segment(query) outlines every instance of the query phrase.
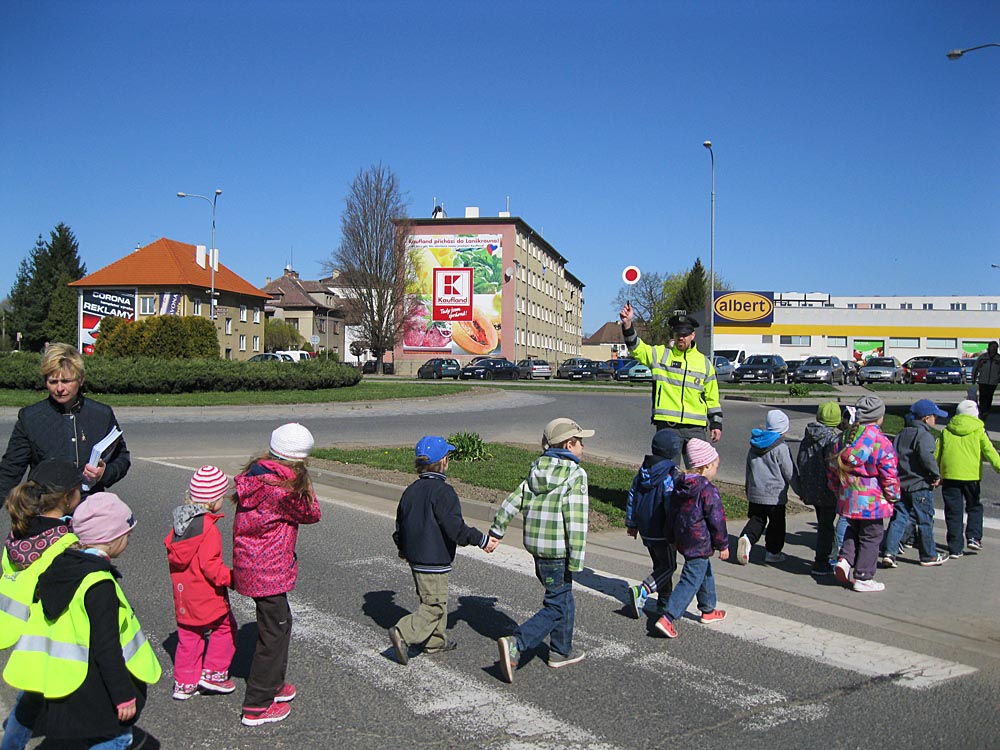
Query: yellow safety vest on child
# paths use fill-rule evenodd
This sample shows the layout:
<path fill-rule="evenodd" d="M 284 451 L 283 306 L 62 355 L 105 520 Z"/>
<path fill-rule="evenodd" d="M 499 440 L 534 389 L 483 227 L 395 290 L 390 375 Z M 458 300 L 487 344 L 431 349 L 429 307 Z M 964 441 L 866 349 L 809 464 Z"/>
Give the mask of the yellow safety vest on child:
<path fill-rule="evenodd" d="M 98 571 L 88 575 L 83 579 L 66 611 L 53 621 L 46 619 L 40 602 L 31 603 L 29 619 L 15 645 L 3 673 L 6 682 L 16 688 L 42 694 L 49 700 L 69 696 L 82 685 L 89 668 L 90 622 L 85 605 L 85 596 L 90 587 L 101 581 L 109 580 L 114 584 L 118 598 L 119 639 L 127 668 L 136 679 L 151 684 L 157 682 L 161 673 L 161 667 L 118 583 L 109 571 Z"/>
<path fill-rule="evenodd" d="M 0 649 L 8 649 L 16 643 L 29 619 L 31 605 L 39 578 L 48 568 L 55 558 L 78 540 L 74 534 L 68 533 L 61 537 L 44 550 L 40 557 L 26 568 L 20 569 L 13 567 L 5 547 L 2 554 L 0 585 Z"/>

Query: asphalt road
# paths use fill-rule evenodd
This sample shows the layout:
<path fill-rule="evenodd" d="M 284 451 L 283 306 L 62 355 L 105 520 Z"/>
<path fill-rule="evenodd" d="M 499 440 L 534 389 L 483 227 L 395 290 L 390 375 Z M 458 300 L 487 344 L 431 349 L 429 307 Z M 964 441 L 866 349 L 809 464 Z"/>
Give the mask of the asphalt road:
<path fill-rule="evenodd" d="M 485 439 L 535 443 L 546 420 L 565 414 L 598 431 L 586 450 L 634 462 L 649 443 L 648 395 L 540 394 L 524 392 L 485 398 L 329 407 L 120 411 L 134 460 L 133 470 L 115 490 L 134 507 L 139 523 L 121 563 L 125 589 L 166 670 L 139 723 L 154 736 L 147 748 L 336 748 L 454 747 L 575 749 L 673 747 L 857 748 L 862 746 L 997 747 L 1000 654 L 995 577 L 1000 546 L 987 538 L 985 553 L 934 570 L 903 564 L 884 595 L 858 595 L 815 582 L 795 567 L 717 565 L 720 605 L 731 612 L 726 622 L 709 628 L 687 618 L 673 642 L 651 636 L 648 622 L 625 616 L 624 587 L 649 572 L 640 547 L 615 544 L 622 534 L 592 539 L 587 570 L 577 578 L 577 646 L 589 653 L 584 662 L 558 671 L 546 668 L 544 647 L 524 661 L 512 686 L 499 681 L 494 638 L 508 633 L 540 605 L 540 588 L 514 535 L 491 557 L 476 549 L 459 555 L 452 579 L 449 631 L 460 649 L 440 657 L 414 657 L 407 668 L 394 663 L 384 630 L 416 604 L 410 574 L 391 547 L 392 502 L 319 484 L 325 518 L 300 532 L 300 582 L 291 599 L 295 618 L 289 677 L 300 688 L 288 721 L 253 729 L 239 725 L 239 708 L 255 635 L 251 602 L 232 596 L 241 631 L 233 673 L 241 687 L 230 696 L 204 696 L 182 703 L 170 699 L 170 667 L 175 631 L 163 540 L 193 469 L 214 462 L 231 472 L 264 447 L 270 430 L 288 419 L 302 419 L 321 444 L 411 443 L 424 433 L 477 430 Z M 727 403 L 728 431 L 721 447 L 729 476 L 740 477 L 748 429 L 762 420 L 766 405 Z M 790 528 L 789 547 L 800 551 L 810 538 L 804 515 Z M 489 506 L 468 506 L 469 519 L 489 518 Z M 13 692 L 2 687 L 0 707 L 12 705 Z M 230 508 L 222 527 L 228 560 Z M 793 409 L 793 435 L 807 415 Z"/>

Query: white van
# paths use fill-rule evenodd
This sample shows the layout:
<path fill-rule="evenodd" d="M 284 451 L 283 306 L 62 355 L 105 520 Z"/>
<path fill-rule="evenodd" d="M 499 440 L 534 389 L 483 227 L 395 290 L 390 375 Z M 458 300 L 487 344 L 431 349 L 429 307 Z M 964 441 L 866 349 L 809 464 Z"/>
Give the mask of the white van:
<path fill-rule="evenodd" d="M 294 361 L 307 361 L 312 358 L 309 352 L 302 350 L 279 350 L 274 352 L 283 358 L 289 357 Z"/>

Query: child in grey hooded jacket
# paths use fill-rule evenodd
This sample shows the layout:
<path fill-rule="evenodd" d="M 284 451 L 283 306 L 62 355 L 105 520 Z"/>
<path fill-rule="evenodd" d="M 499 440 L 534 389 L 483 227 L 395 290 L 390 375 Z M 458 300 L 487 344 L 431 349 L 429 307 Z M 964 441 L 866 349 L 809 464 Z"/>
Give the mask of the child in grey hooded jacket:
<path fill-rule="evenodd" d="M 765 562 L 772 563 L 782 562 L 786 558 L 782 552 L 785 540 L 785 516 L 788 488 L 795 478 L 795 467 L 788 447 L 782 438 L 789 428 L 789 418 L 781 410 L 771 410 L 767 413 L 765 429 L 753 429 L 746 461 L 745 485 L 748 503 L 748 520 L 738 540 L 737 561 L 742 565 L 747 565 L 752 546 L 765 533 Z"/>

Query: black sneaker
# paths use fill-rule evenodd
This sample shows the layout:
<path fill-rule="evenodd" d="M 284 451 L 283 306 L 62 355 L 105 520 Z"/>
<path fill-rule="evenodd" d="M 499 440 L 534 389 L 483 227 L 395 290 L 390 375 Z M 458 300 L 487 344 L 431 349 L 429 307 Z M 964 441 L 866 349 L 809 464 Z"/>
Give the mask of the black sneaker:
<path fill-rule="evenodd" d="M 977 551 L 977 552 L 982 550 L 982 545 L 980 541 L 975 539 L 971 539 L 967 541 L 967 546 L 970 550 Z"/>
<path fill-rule="evenodd" d="M 549 651 L 548 660 L 548 666 L 554 669 L 577 663 L 583 660 L 585 656 L 584 652 L 573 649 L 570 654 L 564 655 L 551 650 Z"/>

